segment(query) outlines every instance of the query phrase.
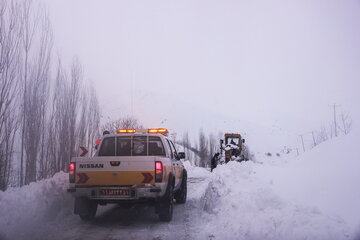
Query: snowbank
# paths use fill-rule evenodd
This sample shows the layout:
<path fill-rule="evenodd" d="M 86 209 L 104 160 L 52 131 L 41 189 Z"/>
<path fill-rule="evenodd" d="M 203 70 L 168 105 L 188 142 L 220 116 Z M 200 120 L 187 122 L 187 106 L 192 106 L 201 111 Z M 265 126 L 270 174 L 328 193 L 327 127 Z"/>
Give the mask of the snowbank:
<path fill-rule="evenodd" d="M 71 197 L 66 191 L 68 184 L 68 174 L 61 172 L 54 175 L 52 178 L 44 180 L 19 188 L 11 188 L 4 192 L 0 192 L 0 239 L 36 239 L 36 237 L 29 237 L 29 235 L 41 233 L 44 223 L 63 219 L 63 217 L 72 214 L 72 201 Z"/>
<path fill-rule="evenodd" d="M 273 182 L 272 187 L 274 191 L 288 201 L 300 204 L 312 205 L 332 216 L 338 216 L 346 221 L 350 228 L 352 233 L 360 230 L 360 189 L 357 185 L 360 181 L 360 149 L 357 145 L 360 141 L 360 135 L 352 131 L 349 135 L 338 137 L 323 143 L 294 159 L 288 159 L 286 164 L 279 164 L 275 166 L 265 160 L 263 166 L 257 169 L 258 175 L 266 182 Z"/>
<path fill-rule="evenodd" d="M 231 162 L 226 165 L 218 165 L 213 174 L 207 173 L 206 189 L 199 198 L 198 207 L 205 211 L 200 214 L 203 221 L 197 235 L 197 239 L 219 238 L 228 239 L 360 239 L 360 189 L 356 184 L 360 182 L 360 148 L 356 147 L 360 139 L 360 135 L 354 132 L 346 136 L 342 136 L 328 141 L 297 157 L 291 155 L 267 157 L 262 154 L 256 156 L 257 162 Z M 190 176 L 196 177 L 199 173 L 196 167 L 188 170 Z M 204 179 L 206 174 L 202 172 L 201 175 Z"/>
<path fill-rule="evenodd" d="M 322 213 L 315 207 L 309 207 L 291 203 L 286 201 L 281 197 L 274 193 L 270 182 L 265 182 L 257 176 L 258 174 L 255 169 L 259 167 L 258 164 L 250 162 L 243 163 L 231 162 L 229 164 L 220 166 L 215 170 L 206 192 L 203 218 L 204 222 L 203 231 L 198 234 L 198 239 L 205 239 L 211 237 L 226 239 L 335 239 L 347 239 L 349 234 L 345 221 L 335 217 L 330 217 Z"/>

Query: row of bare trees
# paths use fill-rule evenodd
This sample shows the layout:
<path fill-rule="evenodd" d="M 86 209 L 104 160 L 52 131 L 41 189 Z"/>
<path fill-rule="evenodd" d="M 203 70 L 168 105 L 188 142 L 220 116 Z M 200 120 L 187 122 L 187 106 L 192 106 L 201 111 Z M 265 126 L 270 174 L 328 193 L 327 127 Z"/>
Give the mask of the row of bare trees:
<path fill-rule="evenodd" d="M 174 141 L 178 144 L 184 149 L 180 149 L 184 151 L 186 156 L 186 160 L 190 160 L 193 165 L 201 167 L 210 167 L 210 161 L 214 154 L 218 152 L 220 147 L 219 145 L 220 141 L 223 137 L 223 133 L 219 132 L 216 136 L 212 133 L 207 136 L 202 129 L 200 129 L 198 139 L 194 145 L 190 142 L 188 131 L 183 134 L 182 140 L 178 141 Z"/>
<path fill-rule="evenodd" d="M 0 190 L 5 190 L 10 186 L 19 186 L 51 176 L 58 171 L 65 170 L 70 158 L 75 155 L 78 145 L 91 146 L 98 135 L 100 120 L 99 106 L 95 90 L 85 85 L 81 64 L 76 59 L 69 70 L 62 66 L 60 59 L 53 61 L 53 36 L 49 19 L 43 7 L 35 4 L 30 0 L 0 0 L 0 7 Z"/>
<path fill-rule="evenodd" d="M 4 189 L 9 183 L 10 178 L 11 164 L 14 153 L 15 135 L 19 127 L 17 112 L 17 106 L 20 100 L 16 98 L 20 93 L 19 89 L 21 85 L 19 81 L 21 72 L 17 71 L 22 68 L 20 55 L 21 49 L 21 39 L 18 37 L 21 35 L 20 18 L 18 11 L 14 9 L 18 8 L 12 3 L 10 7 L 7 2 L 1 0 L 0 5 L 0 189 Z"/>
<path fill-rule="evenodd" d="M 313 140 L 312 147 L 314 147 L 322 142 L 323 142 L 334 137 L 336 137 L 340 135 L 347 135 L 351 130 L 352 124 L 352 120 L 349 113 L 346 113 L 342 112 L 338 115 L 335 115 L 335 119 L 336 118 L 338 122 L 335 121 L 329 125 L 327 129 L 325 126 L 322 126 L 320 130 L 312 132 L 313 136 Z"/>

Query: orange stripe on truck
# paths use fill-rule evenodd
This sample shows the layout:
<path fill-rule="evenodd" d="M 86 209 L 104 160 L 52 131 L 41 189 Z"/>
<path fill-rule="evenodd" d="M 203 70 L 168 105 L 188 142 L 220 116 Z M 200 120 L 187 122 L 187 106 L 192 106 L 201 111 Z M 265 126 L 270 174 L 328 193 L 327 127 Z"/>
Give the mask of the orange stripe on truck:
<path fill-rule="evenodd" d="M 75 179 L 76 185 L 81 186 L 92 185 L 90 186 L 99 185 L 130 185 L 151 184 L 155 184 L 154 172 L 152 171 L 100 171 L 98 172 L 82 172 L 81 174 L 77 174 Z M 84 182 L 84 176 L 88 179 Z"/>

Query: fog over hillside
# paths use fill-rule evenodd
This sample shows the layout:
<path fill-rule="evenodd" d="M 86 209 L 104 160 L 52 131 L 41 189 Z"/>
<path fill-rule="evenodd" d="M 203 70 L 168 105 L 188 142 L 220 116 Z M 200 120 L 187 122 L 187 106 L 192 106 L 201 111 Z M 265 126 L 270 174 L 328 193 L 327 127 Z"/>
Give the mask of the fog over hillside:
<path fill-rule="evenodd" d="M 247 122 L 257 126 L 261 125 L 267 127 L 278 126 L 295 136 L 328 125 L 332 118 L 332 109 L 328 106 L 335 103 L 341 105 L 337 110 L 351 113 L 353 120 L 359 119 L 358 104 L 359 100 L 360 52 L 360 4 L 359 0 L 301 1 L 204 1 L 92 1 L 84 0 L 76 1 L 47 1 L 56 39 L 55 45 L 60 55 L 71 61 L 76 54 L 83 63 L 84 68 L 95 84 L 100 100 L 104 121 L 126 115 L 135 116 L 148 127 L 165 126 L 180 133 L 186 130 L 195 131 L 202 127 L 207 131 L 244 131 Z M 229 128 L 225 121 L 239 121 L 237 126 Z"/>

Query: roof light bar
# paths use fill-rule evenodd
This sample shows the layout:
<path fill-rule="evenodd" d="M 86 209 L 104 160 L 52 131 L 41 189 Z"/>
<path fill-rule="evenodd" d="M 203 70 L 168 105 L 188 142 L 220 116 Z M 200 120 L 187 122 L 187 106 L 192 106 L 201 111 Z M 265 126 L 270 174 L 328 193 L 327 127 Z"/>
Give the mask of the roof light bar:
<path fill-rule="evenodd" d="M 154 128 L 150 129 L 121 129 L 117 130 L 117 133 L 147 133 L 162 134 L 167 136 L 168 132 L 168 130 L 164 128 Z"/>
<path fill-rule="evenodd" d="M 168 130 L 164 128 L 158 128 L 156 129 L 148 129 L 148 133 L 159 133 L 165 135 L 166 135 L 168 134 Z"/>
<path fill-rule="evenodd" d="M 121 129 L 117 130 L 117 133 L 134 133 L 137 131 L 134 129 Z"/>

